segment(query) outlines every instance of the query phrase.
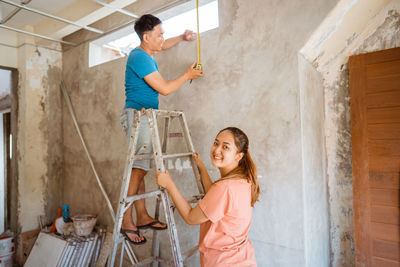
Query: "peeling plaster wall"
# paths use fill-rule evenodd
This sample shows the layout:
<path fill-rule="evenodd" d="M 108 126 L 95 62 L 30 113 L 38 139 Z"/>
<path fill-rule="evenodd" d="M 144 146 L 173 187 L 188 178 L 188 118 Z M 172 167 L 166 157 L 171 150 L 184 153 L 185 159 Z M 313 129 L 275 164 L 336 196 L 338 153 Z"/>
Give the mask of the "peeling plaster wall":
<path fill-rule="evenodd" d="M 218 179 L 218 171 L 210 165 L 208 154 L 215 134 L 224 127 L 232 125 L 241 127 L 248 135 L 251 142 L 250 149 L 259 171 L 262 192 L 261 199 L 255 206 L 250 237 L 254 245 L 259 266 L 305 266 L 303 186 L 299 91 L 297 53 L 315 28 L 338 1 L 271 1 L 224 1 L 219 1 L 220 27 L 202 35 L 202 58 L 206 76 L 190 84 L 186 83 L 180 90 L 168 97 L 160 97 L 160 109 L 180 109 L 185 111 L 195 146 L 202 155 L 213 179 Z M 88 69 L 88 43 L 63 52 L 63 73 L 83 134 L 101 178 L 114 206 L 117 202 L 126 149 L 126 142 L 119 123 L 119 117 L 124 101 L 124 76 L 126 57 Z M 65 174 L 64 183 L 64 202 L 70 204 L 72 213 L 90 212 L 100 214 L 99 221 L 106 224 L 111 223 L 107 208 L 98 188 L 67 110 L 63 108 L 63 117 Z M 161 74 L 167 79 L 171 79 L 182 73 L 196 58 L 195 42 L 180 44 L 157 58 Z M 176 215 L 182 247 L 196 244 L 198 236 L 198 227 L 187 226 Z M 193 191 L 194 183 L 188 179 L 190 171 L 182 167 L 181 172 L 175 169 L 185 164 L 174 162 L 173 176 L 187 195 Z M 139 1 L 130 8 L 139 15 L 162 3 L 161 1 Z M 123 15 L 113 16 L 95 25 L 104 29 L 124 20 Z M 76 41 L 94 35 L 80 32 L 69 37 L 67 41 Z M 147 176 L 146 183 L 150 190 L 154 185 L 154 178 Z M 142 246 L 137 254 L 149 253 L 149 247 Z M 198 266 L 198 259 L 191 261 L 190 266 Z M 162 252 L 169 250 L 164 242 Z M 153 204 L 149 202 L 149 211 L 153 211 Z M 167 236 L 162 233 L 164 241 Z"/>
<path fill-rule="evenodd" d="M 24 232 L 38 228 L 38 215 L 45 215 L 45 221 L 50 222 L 55 217 L 62 198 L 60 187 L 60 183 L 62 175 L 62 154 L 61 150 L 62 132 L 62 118 L 59 86 L 61 75 L 61 64 L 62 54 L 56 51 L 29 45 L 22 45 L 18 50 L 18 60 L 19 80 L 18 95 L 19 119 L 17 123 L 18 132 L 17 141 L 17 150 L 14 156 L 17 157 L 18 175 L 18 216 L 19 232 Z"/>
<path fill-rule="evenodd" d="M 11 104 L 11 129 L 13 136 L 12 144 L 11 177 L 11 182 L 8 186 L 9 209 L 8 220 L 10 229 L 17 234 L 17 262 L 22 265 L 25 259 L 24 248 L 27 244 L 22 244 L 23 239 L 19 234 L 39 228 L 38 217 L 43 214 L 43 223 L 48 224 L 56 217 L 58 208 L 62 202 L 61 179 L 63 175 L 62 126 L 61 97 L 59 87 L 61 79 L 62 55 L 60 45 L 43 41 L 8 31 L 0 30 L 0 66 L 16 68 L 13 74 L 13 88 L 18 88 L 12 92 L 10 100 Z M 25 30 L 34 31 L 28 25 Z"/>
<path fill-rule="evenodd" d="M 301 51 L 306 58 L 323 77 L 323 82 L 317 82 L 313 85 L 324 89 L 325 113 L 325 128 L 327 159 L 327 171 L 329 192 L 331 249 L 331 266 L 354 266 L 353 220 L 351 148 L 350 113 L 350 97 L 348 63 L 349 56 L 364 53 L 387 49 L 400 46 L 400 1 L 381 1 L 381 5 L 377 5 L 377 1 L 368 1 L 373 4 L 375 13 L 360 13 L 358 5 L 365 9 L 368 2 L 342 1 L 330 15 L 339 14 L 342 7 L 351 2 L 353 9 L 347 8 L 344 13 L 345 19 L 339 21 L 343 24 L 337 23 L 337 30 L 341 32 L 341 38 L 335 39 L 322 39 L 318 46 L 309 46 L 319 35 L 324 35 L 327 31 L 326 20 Z M 353 31 L 351 22 L 357 18 L 365 22 L 365 26 Z M 320 51 L 318 56 L 314 55 L 316 50 Z M 349 31 L 343 34 L 343 29 L 347 29 Z M 333 21 L 328 16 L 327 21 Z M 363 16 L 368 17 L 366 21 Z M 347 40 L 345 43 L 340 40 Z M 332 47 L 337 47 L 333 51 Z"/>

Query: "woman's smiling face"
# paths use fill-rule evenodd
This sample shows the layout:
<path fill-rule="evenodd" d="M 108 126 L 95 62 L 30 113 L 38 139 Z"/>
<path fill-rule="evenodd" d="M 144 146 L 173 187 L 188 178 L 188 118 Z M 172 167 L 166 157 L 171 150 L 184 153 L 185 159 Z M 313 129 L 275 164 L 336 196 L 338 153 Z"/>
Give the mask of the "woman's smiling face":
<path fill-rule="evenodd" d="M 218 134 L 213 144 L 210 152 L 211 160 L 212 164 L 216 167 L 222 169 L 226 169 L 226 171 L 230 171 L 236 168 L 239 162 L 243 155 L 242 153 L 238 153 L 238 150 L 235 144 L 234 135 L 230 131 L 226 130 Z"/>

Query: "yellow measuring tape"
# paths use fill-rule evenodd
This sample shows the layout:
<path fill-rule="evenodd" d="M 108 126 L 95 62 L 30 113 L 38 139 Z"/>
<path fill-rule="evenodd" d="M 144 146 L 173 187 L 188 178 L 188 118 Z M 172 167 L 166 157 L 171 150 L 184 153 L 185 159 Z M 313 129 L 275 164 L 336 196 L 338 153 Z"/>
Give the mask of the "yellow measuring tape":
<path fill-rule="evenodd" d="M 199 0 L 196 0 L 196 4 L 197 18 L 197 62 L 194 68 L 194 69 L 198 70 L 202 70 L 202 67 L 200 53 L 200 40 L 199 23 Z"/>

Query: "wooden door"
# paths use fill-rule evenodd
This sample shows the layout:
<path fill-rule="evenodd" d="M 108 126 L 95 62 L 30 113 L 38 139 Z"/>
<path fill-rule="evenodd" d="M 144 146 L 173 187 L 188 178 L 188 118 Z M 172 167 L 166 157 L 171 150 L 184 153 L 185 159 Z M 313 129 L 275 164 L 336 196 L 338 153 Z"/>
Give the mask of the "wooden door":
<path fill-rule="evenodd" d="M 354 233 L 356 266 L 400 267 L 399 210 L 400 150 L 400 48 L 387 50 L 350 57 L 349 67 L 350 73 L 352 156 L 354 211 Z"/>

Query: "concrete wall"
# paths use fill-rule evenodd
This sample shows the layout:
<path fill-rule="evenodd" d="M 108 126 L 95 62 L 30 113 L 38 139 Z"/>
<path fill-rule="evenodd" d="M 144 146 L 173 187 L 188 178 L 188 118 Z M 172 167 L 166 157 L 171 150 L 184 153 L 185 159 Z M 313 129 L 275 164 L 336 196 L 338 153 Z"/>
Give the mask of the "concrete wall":
<path fill-rule="evenodd" d="M 262 193 L 260 202 L 255 206 L 250 237 L 255 247 L 259 266 L 305 266 L 305 257 L 303 180 L 299 90 L 297 53 L 316 27 L 333 7 L 337 1 L 251 1 L 219 1 L 220 15 L 220 27 L 202 35 L 202 57 L 206 77 L 183 86 L 179 91 L 168 97 L 160 97 L 160 108 L 185 110 L 196 149 L 202 154 L 214 180 L 218 178 L 218 172 L 210 164 L 208 153 L 215 135 L 221 128 L 232 125 L 241 127 L 250 137 L 250 149 L 259 170 Z M 63 77 L 66 81 L 79 122 L 98 171 L 114 205 L 117 201 L 126 148 L 126 142 L 119 124 L 119 117 L 124 101 L 124 76 L 126 57 L 88 69 L 88 42 L 76 47 L 65 51 L 63 55 Z M 98 213 L 100 222 L 110 224 L 110 218 L 107 209 L 88 164 L 68 113 L 64 107 L 63 116 L 65 174 L 64 181 L 64 202 L 70 204 L 72 213 L 88 212 Z M 167 79 L 171 79 L 182 73 L 195 59 L 195 43 L 182 43 L 157 58 L 162 75 Z M 185 245 L 196 244 L 197 228 L 184 226 L 178 218 L 178 228 L 183 232 L 181 240 Z M 135 12 L 141 14 L 161 4 L 161 1 L 139 1 L 130 7 Z M 126 17 L 113 15 L 95 25 L 103 29 L 120 24 Z M 90 38 L 94 35 L 80 32 L 66 39 L 73 41 Z M 191 173 L 184 168 L 181 173 L 174 172 L 174 177 L 178 180 Z M 324 264 L 329 262 L 325 247 L 321 257 Z M 188 181 L 183 187 L 187 193 L 192 190 Z M 149 186 L 155 182 L 149 175 L 146 182 Z M 322 238 L 327 243 L 326 235 Z"/>

